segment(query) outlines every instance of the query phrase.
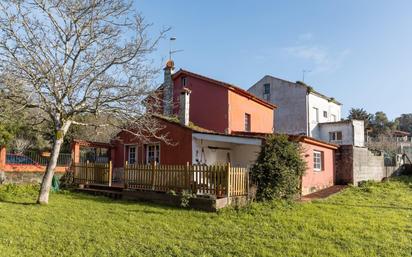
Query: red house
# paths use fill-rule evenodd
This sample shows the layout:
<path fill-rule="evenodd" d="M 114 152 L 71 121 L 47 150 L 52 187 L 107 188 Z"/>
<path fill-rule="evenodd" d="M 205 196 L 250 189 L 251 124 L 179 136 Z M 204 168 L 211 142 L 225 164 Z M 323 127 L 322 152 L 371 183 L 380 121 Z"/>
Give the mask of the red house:
<path fill-rule="evenodd" d="M 163 131 L 173 143 L 169 144 L 155 140 L 151 143 L 140 143 L 131 135 L 126 132 L 120 132 L 117 140 L 113 142 L 116 150 L 116 159 L 113 167 L 122 167 L 125 161 L 132 163 L 149 163 L 153 161 L 163 164 L 186 164 L 187 162 L 195 164 L 214 164 L 230 162 L 235 165 L 248 165 L 253 163 L 262 141 L 253 136 L 232 135 L 236 132 L 241 131 L 246 132 L 273 133 L 273 117 L 276 106 L 256 97 L 244 90 L 233 85 L 202 76 L 182 69 L 172 75 L 173 62 L 169 61 L 164 69 L 165 73 L 164 83 L 158 90 L 159 97 L 162 101 L 156 117 L 164 127 Z"/>
<path fill-rule="evenodd" d="M 184 70 L 180 70 L 173 74 L 173 61 L 168 61 L 164 70 L 164 83 L 157 91 L 157 99 L 160 103 L 154 111 L 159 114 L 153 115 L 164 128 L 159 132 L 167 135 L 169 143 L 152 138 L 145 142 L 141 142 L 128 132 L 120 132 L 116 139 L 111 142 L 114 177 L 121 178 L 123 165 L 126 161 L 130 164 L 139 163 L 147 164 L 153 162 L 164 164 L 183 165 L 187 163 L 207 165 L 230 163 L 234 166 L 248 166 L 254 163 L 265 139 L 265 135 L 274 133 L 274 111 L 276 106 L 256 97 L 239 87 Z M 334 152 L 338 147 L 312 138 L 299 136 L 292 138 L 300 143 L 305 149 L 305 158 L 308 164 L 308 169 L 302 180 L 302 193 L 307 194 L 334 185 Z"/>

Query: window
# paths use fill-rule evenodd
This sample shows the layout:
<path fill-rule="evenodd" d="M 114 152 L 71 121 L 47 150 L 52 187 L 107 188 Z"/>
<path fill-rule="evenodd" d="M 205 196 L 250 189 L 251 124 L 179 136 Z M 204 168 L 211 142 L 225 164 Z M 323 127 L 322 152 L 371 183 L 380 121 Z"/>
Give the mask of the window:
<path fill-rule="evenodd" d="M 146 163 L 149 164 L 154 163 L 152 162 L 160 163 L 160 145 L 158 144 L 149 144 L 151 145 L 146 145 Z"/>
<path fill-rule="evenodd" d="M 270 99 L 270 85 L 271 84 L 267 83 L 265 84 L 264 85 L 264 92 L 263 96 L 264 100 L 269 101 Z"/>
<path fill-rule="evenodd" d="M 336 131 L 334 132 L 329 132 L 329 136 L 330 140 L 329 141 L 331 142 L 342 141 L 342 132 L 340 131 Z"/>
<path fill-rule="evenodd" d="M 245 114 L 245 131 L 250 132 L 251 130 L 251 115 L 246 113 Z"/>
<path fill-rule="evenodd" d="M 181 77 L 181 81 L 182 87 L 185 87 L 187 84 L 187 77 Z"/>
<path fill-rule="evenodd" d="M 323 117 L 326 118 L 328 118 L 328 112 L 326 111 L 323 112 Z"/>
<path fill-rule="evenodd" d="M 313 158 L 314 156 L 314 170 L 317 171 L 322 171 L 323 169 L 323 152 L 319 151 L 314 151 Z"/>
<path fill-rule="evenodd" d="M 315 107 L 312 108 L 313 112 L 313 121 L 316 123 L 320 122 L 319 121 L 319 109 Z"/>
<path fill-rule="evenodd" d="M 331 115 L 331 120 L 334 122 L 336 122 L 336 115 L 332 114 Z"/>
<path fill-rule="evenodd" d="M 264 94 L 270 94 L 270 85 L 271 84 L 268 83 L 264 84 Z"/>
<path fill-rule="evenodd" d="M 131 164 L 135 164 L 137 159 L 136 157 L 137 155 L 137 150 L 136 146 L 129 146 L 128 149 L 128 163 Z"/>

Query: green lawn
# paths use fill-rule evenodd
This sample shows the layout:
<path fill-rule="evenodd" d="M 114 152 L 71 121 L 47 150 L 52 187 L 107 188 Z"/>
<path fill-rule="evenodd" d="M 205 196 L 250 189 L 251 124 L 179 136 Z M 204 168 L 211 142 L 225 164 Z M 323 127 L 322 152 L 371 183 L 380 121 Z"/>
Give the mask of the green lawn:
<path fill-rule="evenodd" d="M 36 197 L 35 188 L 8 186 L 0 187 L 0 256 L 7 256 L 254 256 L 412 256 L 412 178 L 404 178 L 399 180 L 380 184 L 372 184 L 359 188 L 350 188 L 328 199 L 309 203 L 298 203 L 290 204 L 279 202 L 264 204 L 254 204 L 242 210 L 225 210 L 218 213 L 209 213 L 164 207 L 150 204 L 113 201 L 105 198 L 69 193 L 52 194 L 50 204 L 46 206 L 33 205 Z"/>

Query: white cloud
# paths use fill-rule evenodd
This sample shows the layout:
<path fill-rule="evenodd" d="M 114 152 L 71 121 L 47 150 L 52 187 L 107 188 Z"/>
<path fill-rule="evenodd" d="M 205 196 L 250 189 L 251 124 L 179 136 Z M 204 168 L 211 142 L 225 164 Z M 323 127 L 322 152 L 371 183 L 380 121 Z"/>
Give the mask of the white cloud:
<path fill-rule="evenodd" d="M 331 72 L 335 71 L 340 68 L 340 67 L 351 50 L 347 49 L 334 53 L 333 53 L 327 49 L 327 48 L 315 45 L 306 45 L 302 44 L 295 46 L 283 48 L 287 53 L 293 57 L 301 59 L 307 61 L 313 67 L 302 67 L 305 68 L 311 68 L 312 72 L 316 73 L 325 72 Z"/>

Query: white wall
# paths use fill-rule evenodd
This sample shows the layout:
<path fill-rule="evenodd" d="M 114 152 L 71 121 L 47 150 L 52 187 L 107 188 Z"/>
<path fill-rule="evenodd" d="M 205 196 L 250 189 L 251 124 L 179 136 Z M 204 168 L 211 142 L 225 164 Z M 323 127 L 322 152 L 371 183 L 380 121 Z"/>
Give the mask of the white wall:
<path fill-rule="evenodd" d="M 335 103 L 317 95 L 311 92 L 308 97 L 309 122 L 309 136 L 321 139 L 320 130 L 317 124 L 321 123 L 339 121 L 341 120 L 341 106 Z M 313 108 L 317 108 L 318 112 L 318 120 L 316 117 L 316 113 Z M 335 115 L 336 120 L 332 120 L 332 115 Z M 327 112 L 327 117 L 324 117 L 324 112 Z"/>
<path fill-rule="evenodd" d="M 192 145 L 192 160 L 193 164 L 203 164 L 210 165 L 223 164 L 227 164 L 230 158 L 231 165 L 244 167 L 252 165 L 255 162 L 260 151 L 260 146 L 256 145 L 248 145 L 229 143 L 206 140 L 199 139 L 193 138 Z M 210 149 L 209 147 L 228 148 L 226 149 Z"/>
<path fill-rule="evenodd" d="M 319 139 L 329 142 L 330 140 L 329 133 L 332 132 L 338 132 L 338 131 L 342 132 L 342 141 L 330 142 L 333 143 L 343 145 L 352 145 L 362 147 L 365 145 L 364 126 L 364 121 L 352 120 L 354 121 L 343 121 L 331 123 L 327 123 L 319 124 L 318 129 L 319 127 Z"/>

